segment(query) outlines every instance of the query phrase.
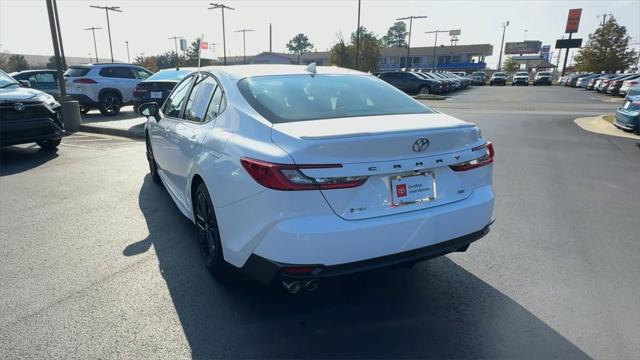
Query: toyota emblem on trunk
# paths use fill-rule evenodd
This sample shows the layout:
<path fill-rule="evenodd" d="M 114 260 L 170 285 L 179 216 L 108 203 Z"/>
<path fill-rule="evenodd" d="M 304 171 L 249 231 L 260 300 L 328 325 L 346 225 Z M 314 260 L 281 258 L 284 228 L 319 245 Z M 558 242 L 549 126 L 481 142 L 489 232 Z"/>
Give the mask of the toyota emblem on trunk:
<path fill-rule="evenodd" d="M 426 138 L 420 138 L 416 140 L 412 146 L 413 151 L 417 152 L 421 152 L 425 150 L 429 147 L 430 141 Z"/>
<path fill-rule="evenodd" d="M 16 111 L 20 111 L 20 112 L 25 110 L 25 105 L 22 103 L 16 103 L 14 104 L 14 108 Z"/>

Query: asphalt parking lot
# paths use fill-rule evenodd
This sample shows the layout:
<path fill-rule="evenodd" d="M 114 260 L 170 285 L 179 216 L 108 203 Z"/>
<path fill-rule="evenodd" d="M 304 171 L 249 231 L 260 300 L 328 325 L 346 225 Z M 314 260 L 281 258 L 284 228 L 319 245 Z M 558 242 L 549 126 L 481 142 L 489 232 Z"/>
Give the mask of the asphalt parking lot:
<path fill-rule="evenodd" d="M 153 183 L 147 171 L 143 142 L 103 135 L 76 134 L 65 138 L 57 154 L 44 153 L 36 145 L 4 148 L 0 155 L 0 305 L 0 353 L 2 358 L 277 358 L 461 358 L 635 358 L 640 352 L 640 239 L 637 222 L 640 217 L 640 148 L 635 140 L 585 132 L 572 122 L 577 117 L 612 113 L 617 104 L 605 96 L 565 87 L 485 87 L 458 92 L 449 100 L 426 102 L 442 112 L 477 123 L 495 146 L 496 222 L 490 234 L 463 252 L 421 263 L 412 269 L 393 269 L 325 282 L 317 292 L 294 296 L 241 279 L 223 285 L 210 277 L 201 264 L 193 227 L 180 214 L 165 190 Z"/>

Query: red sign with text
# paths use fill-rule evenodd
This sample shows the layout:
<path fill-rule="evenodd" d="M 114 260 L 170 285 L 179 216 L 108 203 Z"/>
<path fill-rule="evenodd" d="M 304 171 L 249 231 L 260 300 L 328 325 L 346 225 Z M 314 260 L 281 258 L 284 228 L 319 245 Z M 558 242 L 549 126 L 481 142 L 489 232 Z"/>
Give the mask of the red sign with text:
<path fill-rule="evenodd" d="M 566 30 L 565 33 L 574 33 L 578 32 L 582 9 L 570 9 L 569 11 L 568 18 L 566 26 Z"/>

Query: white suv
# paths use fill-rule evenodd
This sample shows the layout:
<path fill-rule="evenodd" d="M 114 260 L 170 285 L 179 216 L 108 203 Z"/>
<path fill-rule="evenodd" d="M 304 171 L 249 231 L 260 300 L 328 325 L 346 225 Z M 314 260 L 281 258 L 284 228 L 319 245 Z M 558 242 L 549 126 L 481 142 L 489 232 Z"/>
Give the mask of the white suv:
<path fill-rule="evenodd" d="M 82 113 L 85 113 L 93 108 L 98 108 L 103 115 L 110 116 L 118 114 L 122 106 L 127 105 L 133 101 L 133 90 L 138 83 L 152 75 L 150 71 L 137 65 L 118 63 L 105 63 L 103 64 L 92 64 L 72 66 L 64 73 L 66 91 L 73 99 L 79 101 Z"/>
<path fill-rule="evenodd" d="M 529 76 L 528 72 L 516 72 L 516 73 L 513 77 L 512 82 L 512 86 L 519 85 L 523 85 L 528 86 L 529 84 Z"/>

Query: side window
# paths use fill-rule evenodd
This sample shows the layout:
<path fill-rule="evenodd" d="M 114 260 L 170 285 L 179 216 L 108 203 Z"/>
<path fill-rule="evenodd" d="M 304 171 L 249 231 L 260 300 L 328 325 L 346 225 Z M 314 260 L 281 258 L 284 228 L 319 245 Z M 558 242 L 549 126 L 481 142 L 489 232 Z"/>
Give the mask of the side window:
<path fill-rule="evenodd" d="M 214 119 L 224 110 L 224 106 L 226 106 L 226 102 L 224 102 L 224 94 L 221 87 L 219 85 L 211 98 L 207 111 L 205 121 L 209 121 Z"/>
<path fill-rule="evenodd" d="M 133 68 L 132 70 L 134 73 L 136 78 L 141 80 L 145 80 L 152 75 L 152 73 L 144 69 L 137 68 Z"/>
<path fill-rule="evenodd" d="M 51 73 L 37 73 L 30 76 L 29 75 L 28 81 L 33 84 L 34 84 L 55 83 L 55 79 L 53 74 Z"/>
<path fill-rule="evenodd" d="M 101 69 L 99 74 L 104 77 L 115 78 L 135 79 L 134 75 L 129 68 L 125 67 L 106 67 L 102 69 Z"/>
<path fill-rule="evenodd" d="M 182 82 L 177 85 L 175 89 L 167 99 L 163 108 L 163 112 L 165 116 L 177 118 L 179 117 L 181 108 L 185 98 L 188 90 L 193 79 L 193 77 L 186 77 Z"/>
<path fill-rule="evenodd" d="M 204 121 L 207 114 L 207 108 L 211 99 L 215 92 L 218 83 L 210 76 L 199 77 L 196 82 L 185 106 L 184 119 L 191 121 L 202 122 Z"/>

